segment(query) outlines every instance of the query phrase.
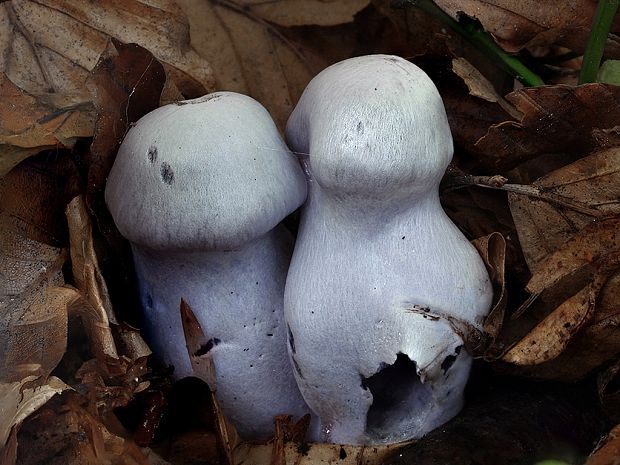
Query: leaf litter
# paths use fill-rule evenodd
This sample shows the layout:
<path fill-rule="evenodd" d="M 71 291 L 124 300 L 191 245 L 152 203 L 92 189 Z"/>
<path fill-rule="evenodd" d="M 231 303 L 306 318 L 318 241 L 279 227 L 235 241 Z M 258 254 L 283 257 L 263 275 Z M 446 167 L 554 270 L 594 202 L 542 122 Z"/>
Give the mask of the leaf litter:
<path fill-rule="evenodd" d="M 325 66 L 349 56 L 377 52 L 412 56 L 434 79 L 443 95 L 456 146 L 454 168 L 443 182 L 442 202 L 452 218 L 475 243 L 489 270 L 495 293 L 493 307 L 476 342 L 477 361 L 498 374 L 565 381 L 598 378 L 600 403 L 611 418 L 618 415 L 617 360 L 620 353 L 618 294 L 620 284 L 618 239 L 620 115 L 617 110 L 618 87 L 609 84 L 567 85 L 521 88 L 505 76 L 499 67 L 442 25 L 405 2 L 350 0 L 341 2 L 310 0 L 263 2 L 237 0 L 128 2 L 124 5 L 75 2 L 11 0 L 0 5 L 0 133 L 0 215 L 2 270 L 0 337 L 0 406 L 15 414 L 0 427 L 3 443 L 0 457 L 7 463 L 185 463 L 189 460 L 241 464 L 388 463 L 403 446 L 363 447 L 303 443 L 304 421 L 295 424 L 286 416 L 275 419 L 276 437 L 262 445 L 243 442 L 218 409 L 215 397 L 206 385 L 170 387 L 167 371 L 149 358 L 150 350 L 134 325 L 137 301 L 131 298 L 132 270 L 127 248 L 106 212 L 101 193 L 120 141 L 133 121 L 160 105 L 217 89 L 246 92 L 267 106 L 281 129 L 308 80 Z M 532 2 L 436 1 L 452 17 L 476 19 L 506 52 L 517 53 L 551 82 L 571 82 L 579 64 L 572 55 L 582 53 L 594 9 L 591 2 L 553 2 L 544 8 Z M 174 390 L 182 398 L 185 392 L 203 392 L 204 406 L 186 399 L 201 428 L 169 429 Z M 215 367 L 196 350 L 205 337 L 187 305 L 181 305 L 189 351 L 197 371 L 210 373 Z M 606 48 L 606 58 L 618 58 L 617 20 Z"/>

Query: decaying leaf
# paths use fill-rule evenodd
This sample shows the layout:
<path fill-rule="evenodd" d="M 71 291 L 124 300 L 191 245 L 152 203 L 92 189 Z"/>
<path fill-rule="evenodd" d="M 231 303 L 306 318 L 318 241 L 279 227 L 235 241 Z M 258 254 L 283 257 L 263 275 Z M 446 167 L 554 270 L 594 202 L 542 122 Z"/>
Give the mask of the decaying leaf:
<path fill-rule="evenodd" d="M 192 46 L 211 64 L 216 72 L 218 89 L 240 92 L 251 96 L 266 106 L 279 127 L 283 128 L 293 107 L 307 83 L 318 70 L 312 68 L 298 47 L 287 39 L 269 20 L 281 20 L 285 24 L 311 18 L 306 14 L 312 11 L 312 17 L 329 15 L 320 14 L 325 6 L 320 1 L 268 2 L 255 2 L 240 0 L 222 1 L 178 0 L 190 20 Z M 288 19 L 269 16 L 272 12 L 286 8 Z M 351 21 L 352 17 L 350 13 L 340 16 L 341 22 Z M 290 16 L 296 7 L 288 3 L 297 4 L 297 13 Z M 350 5 L 365 2 L 341 2 Z"/>
<path fill-rule="evenodd" d="M 397 455 L 399 450 L 410 443 L 403 443 L 390 445 L 368 446 L 353 446 L 333 444 L 313 443 L 303 443 L 287 442 L 284 446 L 284 462 L 274 462 L 280 465 L 309 465 L 322 464 L 345 465 L 384 465 L 388 459 Z M 235 450 L 235 465 L 249 464 L 258 465 L 273 465 L 273 448 L 271 444 L 258 444 L 242 443 Z"/>
<path fill-rule="evenodd" d="M 500 95 L 497 92 L 489 80 L 482 75 L 475 67 L 464 58 L 460 57 L 452 60 L 452 71 L 461 78 L 468 87 L 470 95 L 477 97 L 492 103 L 497 103 L 512 117 L 516 119 L 520 118 L 521 114 Z"/>
<path fill-rule="evenodd" d="M 113 42 L 114 49 L 109 51 L 94 68 L 86 83 L 92 94 L 93 103 L 97 110 L 97 117 L 94 133 L 94 138 L 86 161 L 89 167 L 88 174 L 88 193 L 92 195 L 103 191 L 107 177 L 114 161 L 116 153 L 131 123 L 135 122 L 142 116 L 158 107 L 166 78 L 162 64 L 147 50 L 134 44 L 125 45 L 117 42 Z"/>
<path fill-rule="evenodd" d="M 484 322 L 484 330 L 492 340 L 496 338 L 500 331 L 503 323 L 507 299 L 505 273 L 506 245 L 504 237 L 499 233 L 493 233 L 488 236 L 477 239 L 473 242 L 486 265 L 492 283 L 494 288 L 494 299 L 492 307 Z"/>
<path fill-rule="evenodd" d="M 565 243 L 540 264 L 526 288 L 533 295 L 517 314 L 526 309 L 538 295 L 553 310 L 533 328 L 503 357 L 504 361 L 526 367 L 515 372 L 548 378 L 570 380 L 579 379 L 620 353 L 620 341 L 617 336 L 620 314 L 617 302 L 617 295 L 619 287 L 620 248 L 618 218 L 590 224 Z M 567 299 L 573 293 L 572 289 L 582 289 Z M 560 304 L 553 308 L 558 299 Z"/>
<path fill-rule="evenodd" d="M 612 421 L 616 422 L 620 421 L 620 384 L 617 382 L 620 381 L 620 361 L 617 361 L 597 376 L 597 389 L 600 402 L 606 414 Z"/>
<path fill-rule="evenodd" d="M 596 4 L 587 0 L 576 0 L 568 2 L 561 0 L 546 1 L 543 8 L 539 2 L 532 0 L 514 2 L 507 0 L 437 0 L 437 4 L 456 19 L 463 13 L 480 21 L 485 29 L 490 32 L 498 43 L 507 51 L 514 52 L 526 47 L 534 47 L 557 43 L 578 51 L 583 51 L 589 32 Z M 616 37 L 611 37 L 609 53 L 615 54 L 620 52 Z"/>
<path fill-rule="evenodd" d="M 576 294 L 564 302 L 524 337 L 502 357 L 503 361 L 519 365 L 537 365 L 557 357 L 562 353 L 576 332 L 584 326 L 592 316 L 598 291 L 590 286 L 586 286 Z"/>
<path fill-rule="evenodd" d="M 28 376 L 20 381 L 5 383 L 0 383 L 0 416 L 0 455 L 2 449 L 7 445 L 7 441 L 12 431 L 18 430 L 23 421 L 30 415 L 46 403 L 49 399 L 65 390 L 71 388 L 56 377 L 51 377 L 43 384 L 33 385 L 38 378 L 35 376 Z"/>
<path fill-rule="evenodd" d="M 616 465 L 619 463 L 620 451 L 620 425 L 616 425 L 599 444 L 584 465 Z"/>
<path fill-rule="evenodd" d="M 68 220 L 70 240 L 70 249 L 73 277 L 77 287 L 81 292 L 83 300 L 74 307 L 79 310 L 90 341 L 91 349 L 96 357 L 102 361 L 117 360 L 118 356 L 114 339 L 110 327 L 110 323 L 117 324 L 109 297 L 106 284 L 101 274 L 94 249 L 91 223 L 83 196 L 78 196 L 71 201 L 67 207 L 66 215 Z"/>
<path fill-rule="evenodd" d="M 567 241 L 554 253 L 541 262 L 526 287 L 531 294 L 538 295 L 558 284 L 562 279 L 570 277 L 580 279 L 585 279 L 584 283 L 589 281 L 593 268 L 603 263 L 608 256 L 617 254 L 620 248 L 620 218 L 611 218 L 611 219 L 589 224 Z M 574 289 L 575 279 L 572 283 Z M 569 294 L 571 288 L 567 289 Z"/>
<path fill-rule="evenodd" d="M 617 126 L 620 119 L 620 87 L 606 84 L 595 83 L 575 87 L 563 85 L 523 88 L 509 94 L 505 97 L 524 116 L 519 122 L 507 121 L 491 126 L 487 134 L 475 143 L 476 152 L 485 158 L 488 167 L 501 171 L 512 168 L 519 163 L 545 153 L 567 153 L 578 154 L 589 153 L 600 147 L 604 140 L 597 136 L 602 131 L 609 131 Z"/>
<path fill-rule="evenodd" d="M 234 426 L 227 420 L 216 396 L 216 374 L 211 352 L 203 353 L 209 338 L 204 333 L 190 306 L 182 299 L 180 303 L 180 312 L 188 351 L 194 375 L 204 380 L 209 386 L 214 413 L 218 445 L 228 465 L 234 465 L 234 449 L 240 442 L 240 438 Z"/>
<path fill-rule="evenodd" d="M 92 135 L 94 120 L 94 113 L 92 108 L 86 104 L 82 105 L 78 103 L 59 108 L 21 89 L 12 82 L 3 71 L 0 60 L 0 176 L 5 175 L 22 160 L 47 148 L 66 147 L 71 147 L 78 138 Z M 0 15 L 4 6 L 0 5 Z"/>
<path fill-rule="evenodd" d="M 542 192 L 540 199 L 521 194 L 509 193 L 510 207 L 526 261 L 533 272 L 537 269 L 540 262 L 581 229 L 593 221 L 620 213 L 620 148 L 610 148 L 588 156 L 555 171 L 531 184 Z M 559 198 L 583 206 L 582 210 L 570 207 L 567 202 L 563 206 L 558 203 Z"/>
<path fill-rule="evenodd" d="M 114 430 L 105 426 L 97 416 L 87 409 L 87 404 L 84 398 L 75 392 L 68 391 L 54 398 L 23 423 L 18 439 L 19 443 L 17 461 L 20 465 L 33 465 L 43 463 L 53 465 L 97 465 L 101 464 L 128 465 L 148 465 L 149 463 L 140 449 L 130 440 L 123 437 L 126 433 L 119 423 Z"/>
<path fill-rule="evenodd" d="M 267 2 L 259 0 L 235 0 L 237 4 L 254 15 L 268 21 L 285 27 L 314 25 L 325 26 L 332 26 L 353 21 L 353 16 L 367 6 L 371 0 L 279 0 Z M 227 3 L 221 1 L 218 3 Z"/>
<path fill-rule="evenodd" d="M 84 84 L 92 71 L 108 48 L 111 38 L 128 43 L 136 43 L 147 48 L 163 63 L 179 88 L 191 94 L 202 93 L 214 86 L 211 68 L 189 45 L 188 25 L 180 8 L 172 0 L 159 0 L 147 3 L 136 0 L 124 1 L 122 6 L 113 1 L 98 2 L 49 0 L 41 1 L 14 0 L 0 3 L 0 72 L 5 75 L 0 82 L 3 104 L 17 105 L 18 113 L 10 115 L 11 106 L 0 107 L 0 111 L 11 118 L 1 118 L 6 126 L 1 131 L 0 174 L 4 174 L 16 162 L 42 148 L 59 145 L 70 146 L 76 138 L 93 135 L 94 126 L 94 111 L 89 93 Z"/>

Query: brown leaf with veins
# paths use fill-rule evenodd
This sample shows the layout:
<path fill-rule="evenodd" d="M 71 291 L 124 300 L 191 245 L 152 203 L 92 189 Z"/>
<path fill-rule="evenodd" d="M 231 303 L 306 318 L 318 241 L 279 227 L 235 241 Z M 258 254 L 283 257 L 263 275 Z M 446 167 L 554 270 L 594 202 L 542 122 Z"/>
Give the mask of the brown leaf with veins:
<path fill-rule="evenodd" d="M 585 463 L 585 465 L 618 465 L 618 457 L 620 457 L 620 425 L 616 425 L 601 441 Z"/>
<path fill-rule="evenodd" d="M 71 388 L 56 377 L 51 377 L 42 384 L 37 385 L 35 376 L 29 376 L 19 381 L 8 383 L 0 383 L 0 411 L 2 414 L 0 417 L 0 457 L 2 457 L 2 450 L 7 444 L 10 435 L 18 430 L 25 419 L 44 405 L 50 399 L 55 395 Z"/>
<path fill-rule="evenodd" d="M 0 174 L 4 174 L 20 160 L 46 147 L 61 145 L 71 147 L 76 138 L 92 136 L 94 128 L 94 110 L 89 92 L 84 85 L 88 77 L 108 48 L 111 38 L 124 42 L 133 42 L 148 48 L 166 67 L 169 74 L 181 90 L 191 96 L 196 96 L 212 88 L 214 83 L 211 68 L 189 45 L 189 34 L 187 21 L 179 7 L 171 0 L 155 0 L 147 3 L 136 0 L 123 1 L 107 0 L 96 2 L 81 0 L 45 0 L 39 1 L 13 0 L 0 4 L 0 70 L 5 75 L 0 82 L 0 95 L 14 99 L 20 111 L 17 116 L 8 120 L 9 128 L 0 128 Z M 10 111 L 7 100 L 3 97 L 0 113 Z"/>
<path fill-rule="evenodd" d="M 620 122 L 620 86 L 595 83 L 575 87 L 563 85 L 523 88 L 509 94 L 505 97 L 524 117 L 519 121 L 507 121 L 491 126 L 487 134 L 475 143 L 474 150 L 481 156 L 489 169 L 502 172 L 511 168 L 522 162 L 546 153 L 562 153 L 579 154 L 588 153 L 601 147 L 600 132 L 617 127 Z"/>
<path fill-rule="evenodd" d="M 354 21 L 354 15 L 370 4 L 370 0 L 279 0 L 266 2 L 262 0 L 236 0 L 237 4 L 254 15 L 268 21 L 285 27 L 314 25 L 323 26 L 332 26 Z"/>
<path fill-rule="evenodd" d="M 456 19 L 463 13 L 480 21 L 486 31 L 492 34 L 496 41 L 507 51 L 516 52 L 524 48 L 558 44 L 582 53 L 588 38 L 596 4 L 590 0 L 548 0 L 543 7 L 537 0 L 524 0 L 517 2 L 506 0 L 435 0 L 438 5 Z M 611 34 L 606 51 L 612 58 L 620 54 L 620 43 L 617 36 Z M 611 31 L 620 32 L 620 27 L 616 26 Z"/>
<path fill-rule="evenodd" d="M 351 22 L 354 15 L 370 2 L 362 0 L 328 1 L 320 0 L 264 1 L 248 0 L 177 0 L 190 19 L 191 44 L 215 69 L 218 89 L 248 94 L 263 104 L 269 111 L 279 127 L 283 129 L 289 115 L 307 83 L 321 69 L 329 64 L 323 56 L 305 56 L 306 51 L 286 37 L 274 23 L 285 26 L 310 24 L 331 25 Z M 333 47 L 338 47 L 339 43 L 333 43 Z"/>
<path fill-rule="evenodd" d="M 51 465 L 98 465 L 103 464 L 126 465 L 150 465 L 140 448 L 129 439 L 125 438 L 126 433 L 119 423 L 113 431 L 88 409 L 84 398 L 75 392 L 68 391 L 54 398 L 41 408 L 35 415 L 31 415 L 22 425 L 18 438 L 17 464 L 24 465 L 46 464 Z"/>
<path fill-rule="evenodd" d="M 503 236 L 496 232 L 484 237 L 471 241 L 481 256 L 485 264 L 494 288 L 494 300 L 490 311 L 483 324 L 484 330 L 492 340 L 497 337 L 503 324 L 504 316 L 507 300 L 505 273 L 506 247 L 506 242 Z"/>
<path fill-rule="evenodd" d="M 218 445 L 227 465 L 234 465 L 234 449 L 240 442 L 240 438 L 234 426 L 227 419 L 219 404 L 216 394 L 217 387 L 216 382 L 216 370 L 211 352 L 204 353 L 208 343 L 208 337 L 204 333 L 198 320 L 187 302 L 181 298 L 180 305 L 180 313 L 188 352 L 194 375 L 206 382 L 209 386 L 215 419 Z"/>
<path fill-rule="evenodd" d="M 67 244 L 66 224 L 61 215 L 67 201 L 74 192 L 75 167 L 62 152 L 49 159 L 45 155 L 32 158 L 23 162 L 0 181 L 0 309 L 0 380 L 18 381 L 29 375 L 46 376 L 55 368 L 65 353 L 67 341 L 67 327 L 68 309 L 79 296 L 74 289 L 62 287 L 65 283 L 62 272 L 67 255 L 61 247 Z"/>
<path fill-rule="evenodd" d="M 58 108 L 30 94 L 16 86 L 6 75 L 0 71 L 0 176 L 5 175 L 21 161 L 26 158 L 47 148 L 72 146 L 78 138 L 91 136 L 94 120 L 94 113 L 92 107 L 76 105 L 63 108 Z"/>
<path fill-rule="evenodd" d="M 598 219 L 620 214 L 620 148 L 611 148 L 591 155 L 559 169 L 531 183 L 542 192 L 541 198 L 533 198 L 526 195 L 512 193 L 508 195 L 511 210 L 525 257 L 531 271 L 535 272 L 543 259 L 556 251 L 558 247 L 587 225 Z M 559 198 L 575 202 L 592 211 L 589 215 L 553 201 Z"/>
<path fill-rule="evenodd" d="M 515 315 L 523 313 L 538 296 L 538 306 L 552 310 L 526 334 L 506 354 L 502 360 L 522 366 L 509 370 L 514 374 L 566 380 L 580 379 L 620 353 L 620 340 L 617 336 L 620 323 L 620 309 L 617 302 L 617 296 L 620 289 L 620 217 L 591 223 L 576 234 L 540 264 L 526 288 L 532 295 Z M 576 294 L 574 289 L 582 289 Z"/>

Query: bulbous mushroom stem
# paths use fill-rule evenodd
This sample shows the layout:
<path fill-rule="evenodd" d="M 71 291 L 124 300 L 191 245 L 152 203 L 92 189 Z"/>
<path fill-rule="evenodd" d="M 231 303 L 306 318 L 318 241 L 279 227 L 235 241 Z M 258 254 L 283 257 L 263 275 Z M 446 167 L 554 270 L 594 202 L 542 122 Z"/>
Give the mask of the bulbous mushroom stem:
<path fill-rule="evenodd" d="M 490 306 L 492 292 L 487 273 L 477 252 L 442 210 L 438 195 L 438 184 L 452 156 L 452 139 L 441 99 L 430 79 L 416 66 L 398 57 L 379 55 L 349 59 L 329 67 L 310 82 L 287 124 L 287 138 L 294 151 L 308 154 L 304 160 L 310 186 L 287 279 L 284 302 L 289 335 L 289 351 L 294 363 L 296 379 L 307 404 L 321 420 L 322 439 L 337 443 L 390 443 L 420 436 L 453 417 L 460 408 L 472 359 L 449 321 L 453 318 L 478 328 Z"/>

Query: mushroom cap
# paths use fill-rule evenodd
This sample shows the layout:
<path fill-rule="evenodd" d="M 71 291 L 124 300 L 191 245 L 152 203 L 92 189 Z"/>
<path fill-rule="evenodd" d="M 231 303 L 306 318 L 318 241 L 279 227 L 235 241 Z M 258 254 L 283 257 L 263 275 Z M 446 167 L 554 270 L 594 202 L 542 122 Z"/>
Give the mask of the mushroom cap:
<path fill-rule="evenodd" d="M 297 152 L 311 154 L 307 161 L 314 180 L 325 190 L 338 191 L 340 195 L 349 193 L 366 198 L 402 189 L 409 195 L 414 191 L 427 191 L 438 185 L 453 155 L 453 142 L 442 100 L 433 82 L 421 69 L 403 58 L 389 55 L 372 55 L 348 59 L 330 66 L 314 77 L 305 90 L 287 124 L 286 137 L 290 147 Z"/>
<path fill-rule="evenodd" d="M 157 250 L 230 250 L 266 233 L 302 204 L 306 196 L 306 185 L 303 172 L 297 160 L 287 148 L 267 110 L 258 102 L 247 96 L 231 92 L 216 92 L 197 99 L 184 101 L 160 107 L 141 118 L 125 137 L 107 181 L 105 200 L 119 230 L 130 242 Z"/>

